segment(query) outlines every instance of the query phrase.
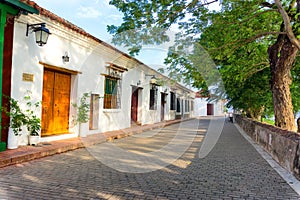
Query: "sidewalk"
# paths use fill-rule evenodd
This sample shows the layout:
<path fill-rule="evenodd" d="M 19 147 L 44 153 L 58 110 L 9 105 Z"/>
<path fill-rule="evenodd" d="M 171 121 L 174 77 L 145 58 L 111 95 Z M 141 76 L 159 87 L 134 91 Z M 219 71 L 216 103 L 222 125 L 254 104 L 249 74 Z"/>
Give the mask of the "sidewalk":
<path fill-rule="evenodd" d="M 21 146 L 17 149 L 11 150 L 7 150 L 3 152 L 0 152 L 0 168 L 3 167 L 20 163 L 40 158 L 73 150 L 90 146 L 112 140 L 130 136 L 131 135 L 142 133 L 144 131 L 160 128 L 166 126 L 184 121 L 192 119 L 193 118 L 187 119 L 182 119 L 166 121 L 158 123 L 140 126 L 136 126 L 120 130 L 101 133 L 90 135 L 84 138 L 76 138 L 54 141 L 53 142 L 41 143 L 36 146 Z"/>

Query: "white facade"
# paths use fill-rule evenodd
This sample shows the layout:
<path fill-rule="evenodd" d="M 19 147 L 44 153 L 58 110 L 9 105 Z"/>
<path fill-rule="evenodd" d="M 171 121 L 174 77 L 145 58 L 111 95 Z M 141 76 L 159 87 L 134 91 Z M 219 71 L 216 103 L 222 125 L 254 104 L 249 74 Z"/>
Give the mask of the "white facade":
<path fill-rule="evenodd" d="M 89 123 L 82 125 L 83 130 L 87 135 L 109 131 L 123 129 L 131 126 L 132 98 L 133 88 L 138 88 L 137 118 L 136 122 L 142 125 L 155 123 L 161 121 L 162 112 L 164 113 L 163 120 L 171 120 L 180 117 L 190 117 L 194 115 L 192 111 L 193 92 L 179 84 L 172 84 L 168 78 L 145 65 L 139 61 L 116 49 L 81 30 L 66 28 L 65 24 L 41 15 L 22 15 L 15 20 L 11 88 L 11 96 L 21 102 L 27 90 L 32 92 L 32 101 L 43 101 L 43 96 L 44 74 L 45 70 L 52 70 L 56 72 L 69 74 L 71 76 L 68 132 L 63 134 L 61 133 L 45 137 L 42 136 L 40 141 L 44 142 L 75 137 L 79 136 L 79 128 L 73 124 L 73 117 L 76 113 L 72 103 L 78 102 L 83 93 L 91 93 L 99 96 L 97 103 L 97 121 L 92 123 L 98 128 L 90 130 Z M 107 73 L 107 64 L 111 64 L 128 69 L 122 73 L 121 92 L 121 107 L 117 109 L 104 109 L 105 80 Z M 40 23 L 45 22 L 51 34 L 46 45 L 42 47 L 36 46 L 33 32 L 25 37 L 27 23 L 30 24 Z M 149 110 L 150 98 L 150 81 L 151 77 L 147 75 L 154 75 L 161 80 L 166 80 L 163 86 L 157 86 L 156 110 Z M 186 104 L 181 106 L 182 111 L 171 110 L 171 91 L 183 102 L 186 101 L 189 105 L 189 109 L 185 109 Z M 62 58 L 66 53 L 70 57 L 70 61 L 65 63 Z M 35 112 L 42 120 L 43 107 Z M 29 75 L 33 76 L 33 81 L 24 80 L 24 75 Z M 25 133 L 23 133 L 24 137 L 22 144 L 27 144 Z M 165 100 L 162 105 L 161 99 Z M 164 109 L 161 109 L 163 104 Z"/>
<path fill-rule="evenodd" d="M 195 116 L 206 116 L 210 115 L 215 116 L 221 116 L 225 114 L 224 111 L 224 102 L 222 101 L 216 101 L 210 102 L 206 99 L 208 98 L 195 98 L 194 101 L 195 106 L 194 108 L 194 112 Z M 212 111 L 207 111 L 211 108 L 208 107 L 211 106 Z"/>

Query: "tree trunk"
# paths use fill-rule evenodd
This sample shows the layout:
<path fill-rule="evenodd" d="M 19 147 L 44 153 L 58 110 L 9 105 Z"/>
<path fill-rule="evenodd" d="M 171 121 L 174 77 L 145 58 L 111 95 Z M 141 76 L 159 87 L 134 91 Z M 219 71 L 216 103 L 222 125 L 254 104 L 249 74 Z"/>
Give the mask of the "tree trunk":
<path fill-rule="evenodd" d="M 290 86 L 292 82 L 291 69 L 295 60 L 296 55 L 298 50 L 290 41 L 286 35 L 279 35 L 275 44 L 269 47 L 268 51 L 270 63 L 271 73 L 271 81 L 270 81 L 273 100 L 275 119 L 275 125 L 284 129 L 292 131 L 296 131 L 296 127 L 295 120 L 293 112 L 293 108 L 291 95 L 290 90 Z"/>

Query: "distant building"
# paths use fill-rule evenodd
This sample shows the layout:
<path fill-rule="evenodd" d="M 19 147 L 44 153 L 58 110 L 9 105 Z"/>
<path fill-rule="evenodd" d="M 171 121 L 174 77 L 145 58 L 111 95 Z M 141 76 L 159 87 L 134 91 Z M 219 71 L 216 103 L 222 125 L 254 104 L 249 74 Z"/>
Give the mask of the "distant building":
<path fill-rule="evenodd" d="M 197 93 L 196 91 L 194 103 L 195 104 L 194 109 L 194 115 L 197 116 L 224 116 L 224 106 L 225 102 L 222 100 L 217 100 L 209 101 L 209 95 L 205 94 L 204 95 L 202 91 L 198 91 Z"/>

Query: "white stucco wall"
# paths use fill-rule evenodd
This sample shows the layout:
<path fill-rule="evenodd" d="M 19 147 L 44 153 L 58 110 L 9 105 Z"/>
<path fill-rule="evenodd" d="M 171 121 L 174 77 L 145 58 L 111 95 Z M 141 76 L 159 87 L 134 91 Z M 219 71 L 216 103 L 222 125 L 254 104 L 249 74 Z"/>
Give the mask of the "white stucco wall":
<path fill-rule="evenodd" d="M 205 99 L 201 98 L 196 98 L 194 102 L 195 102 L 194 108 L 195 116 L 207 116 L 207 101 Z"/>
<path fill-rule="evenodd" d="M 218 101 L 214 103 L 214 115 L 217 116 L 224 116 L 225 112 L 224 114 L 224 103 L 222 101 Z"/>
<path fill-rule="evenodd" d="M 168 120 L 175 119 L 175 111 L 170 111 L 170 86 L 158 87 L 157 98 L 157 110 L 149 110 L 150 87 L 148 74 L 154 74 L 160 77 L 159 73 L 152 70 L 148 67 L 113 49 L 99 43 L 78 33 L 69 30 L 59 24 L 48 19 L 42 16 L 32 15 L 25 16 L 21 15 L 15 22 L 13 55 L 12 72 L 12 89 L 11 96 L 21 101 L 24 95 L 27 90 L 31 91 L 33 101 L 42 101 L 43 81 L 44 63 L 58 67 L 79 72 L 81 73 L 72 75 L 71 84 L 71 103 L 78 102 L 83 93 L 99 94 L 100 98 L 104 96 L 104 86 L 106 69 L 105 66 L 107 62 L 113 63 L 128 69 L 122 76 L 122 84 L 121 109 L 103 109 L 103 97 L 99 101 L 99 116 L 98 129 L 90 131 L 87 125 L 83 126 L 84 130 L 88 134 L 100 133 L 108 131 L 123 129 L 131 126 L 131 104 L 132 86 L 136 86 L 140 88 L 138 94 L 138 122 L 142 124 L 152 124 L 160 121 L 161 107 L 161 93 L 166 91 L 165 115 L 164 120 Z M 34 34 L 30 33 L 28 37 L 25 36 L 27 23 L 32 24 L 41 22 L 47 22 L 47 28 L 52 32 L 46 45 L 41 48 L 35 44 Z M 78 127 L 72 124 L 72 117 L 75 113 L 74 109 L 70 103 L 70 108 L 69 129 L 71 133 L 69 134 L 41 138 L 41 141 L 48 141 L 76 137 L 78 134 Z M 27 82 L 22 80 L 22 73 L 34 74 L 34 82 Z M 67 52 L 71 60 L 67 63 L 63 63 L 62 56 Z M 36 111 L 38 117 L 41 117 L 42 109 Z M 183 89 L 181 88 L 175 92 L 183 93 Z M 184 104 L 180 107 L 184 110 Z"/>

